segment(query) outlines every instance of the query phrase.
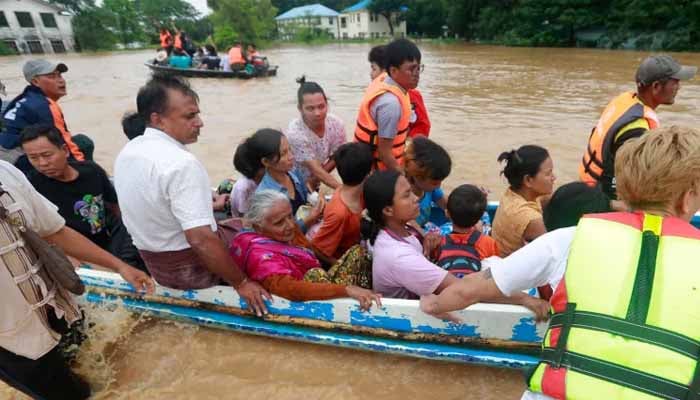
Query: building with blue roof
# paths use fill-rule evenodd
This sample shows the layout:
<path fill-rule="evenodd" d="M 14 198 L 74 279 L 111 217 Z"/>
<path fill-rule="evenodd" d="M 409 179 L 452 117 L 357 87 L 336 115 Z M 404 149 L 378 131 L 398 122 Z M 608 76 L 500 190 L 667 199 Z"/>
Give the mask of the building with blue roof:
<path fill-rule="evenodd" d="M 384 16 L 372 13 L 367 9 L 372 0 L 362 0 L 357 3 L 341 11 L 339 18 L 339 37 L 343 39 L 386 38 L 391 38 L 391 30 L 388 21 Z M 406 22 L 402 21 L 399 23 L 393 22 L 393 33 L 394 37 L 406 37 Z M 399 12 L 392 14 L 392 21 L 396 21 Z M 408 11 L 404 7 L 401 12 Z"/>
<path fill-rule="evenodd" d="M 312 28 L 312 29 L 326 32 L 334 38 L 339 38 L 338 12 L 321 4 L 312 4 L 293 8 L 281 14 L 275 18 L 277 25 L 279 37 L 282 39 L 292 39 L 295 35 L 296 31 L 301 28 Z"/>

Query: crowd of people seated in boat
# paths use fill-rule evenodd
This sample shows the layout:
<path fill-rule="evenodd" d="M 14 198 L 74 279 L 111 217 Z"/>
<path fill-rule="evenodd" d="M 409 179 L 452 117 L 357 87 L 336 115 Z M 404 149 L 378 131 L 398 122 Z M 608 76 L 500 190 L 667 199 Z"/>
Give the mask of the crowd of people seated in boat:
<path fill-rule="evenodd" d="M 194 44 L 186 33 L 177 29 L 174 37 L 167 28 L 162 28 L 160 35 L 161 45 L 154 60 L 154 64 L 182 69 L 188 69 L 221 70 L 227 72 L 237 72 L 244 71 L 249 74 L 262 73 L 270 67 L 267 58 L 259 53 L 254 43 L 243 44 L 242 42 L 236 43 L 224 54 L 220 54 L 212 43 L 201 46 Z"/>
<path fill-rule="evenodd" d="M 430 120 L 416 83 L 423 68 L 419 48 L 402 38 L 384 46 L 376 46 L 369 54 L 371 82 L 364 95 L 356 122 L 354 143 L 348 143 L 343 121 L 329 111 L 328 99 L 321 85 L 301 77 L 296 95 L 298 114 L 284 131 L 266 128 L 254 132 L 234 149 L 233 164 L 241 178 L 224 181 L 214 194 L 205 186 L 208 178 L 202 164 L 181 146 L 195 142 L 201 125 L 197 95 L 182 78 L 157 74 L 137 94 L 137 112 L 126 115 L 121 123 L 130 143 L 120 152 L 115 165 L 115 190 L 100 166 L 88 161 L 74 162 L 64 135 L 51 125 L 31 125 L 23 129 L 18 142 L 35 170 L 31 182 L 55 203 L 76 228 L 105 248 L 117 246 L 124 260 L 148 270 L 161 284 L 188 290 L 225 282 L 240 290 L 241 285 L 256 282 L 246 295 L 264 311 L 261 299 L 271 293 L 297 301 L 351 296 L 359 300 L 364 308 L 384 297 L 412 299 L 441 292 L 464 277 L 481 271 L 484 259 L 508 256 L 552 229 L 574 225 L 585 212 L 606 212 L 625 204 L 610 200 L 594 186 L 578 183 L 565 184 L 554 194 L 554 163 L 547 149 L 533 144 L 506 151 L 496 158 L 508 183 L 492 222 L 487 209 L 487 191 L 475 182 L 465 183 L 446 194 L 441 185 L 452 171 L 452 159 L 446 149 L 430 138 Z M 216 67 L 224 58 L 232 70 L 241 70 L 258 56 L 254 45 L 237 44 L 222 58 L 210 44 L 192 54 L 204 68 Z M 161 42 L 171 60 L 186 56 L 187 35 L 178 31 L 173 41 L 166 31 Z M 504 300 L 541 310 L 541 301 L 523 293 Z M 121 220 L 134 237 L 119 223 L 104 231 L 106 209 Z M 540 287 L 539 297 L 550 298 L 552 287 Z M 159 148 L 158 157 L 143 153 L 150 148 Z M 152 196 L 145 187 L 159 188 Z M 78 176 L 85 185 L 74 185 Z M 334 191 L 323 196 L 323 187 Z M 142 182 L 147 171 L 149 184 Z"/>

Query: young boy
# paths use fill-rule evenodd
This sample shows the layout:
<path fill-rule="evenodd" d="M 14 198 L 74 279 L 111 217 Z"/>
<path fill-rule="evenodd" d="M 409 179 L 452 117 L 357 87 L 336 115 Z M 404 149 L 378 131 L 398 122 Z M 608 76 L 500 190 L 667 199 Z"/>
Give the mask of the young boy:
<path fill-rule="evenodd" d="M 453 232 L 443 237 L 434 257 L 438 265 L 460 278 L 468 274 L 481 271 L 481 260 L 489 257 L 498 255 L 498 248 L 495 240 L 479 231 L 475 226 L 480 220 L 486 209 L 487 199 L 482 190 L 474 185 L 465 184 L 454 189 L 448 197 L 447 206 L 447 213 L 453 224 Z"/>
<path fill-rule="evenodd" d="M 338 259 L 349 249 L 360 242 L 360 225 L 361 215 L 364 209 L 362 190 L 364 180 L 371 171 L 373 159 L 371 149 L 368 145 L 361 143 L 346 143 L 339 147 L 333 156 L 337 169 L 343 183 L 335 192 L 325 208 L 321 227 L 314 237 L 312 243 L 315 249 L 332 259 Z"/>

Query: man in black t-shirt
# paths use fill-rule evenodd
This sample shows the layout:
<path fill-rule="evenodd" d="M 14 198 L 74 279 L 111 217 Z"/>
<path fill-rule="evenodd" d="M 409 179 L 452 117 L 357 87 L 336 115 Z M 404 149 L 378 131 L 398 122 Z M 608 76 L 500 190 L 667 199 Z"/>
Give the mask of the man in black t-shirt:
<path fill-rule="evenodd" d="M 121 222 L 119 206 L 116 193 L 105 171 L 96 163 L 89 161 L 69 161 L 69 153 L 60 133 L 55 127 L 47 125 L 33 125 L 24 129 L 20 137 L 21 146 L 35 170 L 28 178 L 36 190 L 58 207 L 60 215 L 66 220 L 66 225 L 77 231 L 102 248 L 139 269 L 143 269 L 143 263 L 129 235 Z"/>

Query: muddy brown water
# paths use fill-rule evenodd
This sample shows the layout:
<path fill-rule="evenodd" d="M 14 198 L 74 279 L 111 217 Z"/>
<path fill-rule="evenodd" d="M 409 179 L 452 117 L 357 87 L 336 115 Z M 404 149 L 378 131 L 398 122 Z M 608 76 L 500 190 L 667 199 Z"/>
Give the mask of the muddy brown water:
<path fill-rule="evenodd" d="M 255 337 L 161 321 L 135 318 L 120 309 L 115 312 L 96 309 L 89 312 L 96 323 L 95 338 L 80 352 L 80 369 L 95 387 L 96 398 L 151 399 L 227 398 L 234 399 L 407 399 L 517 399 L 525 386 L 519 372 L 412 359 Z M 425 68 L 420 85 L 432 122 L 431 138 L 443 144 L 453 156 L 453 172 L 444 185 L 449 188 L 465 182 L 481 184 L 492 190 L 491 200 L 497 200 L 505 187 L 495 160 L 500 152 L 526 144 L 538 144 L 548 148 L 553 156 L 558 185 L 573 180 L 589 133 L 604 105 L 619 92 L 634 89 L 633 79 L 637 64 L 649 53 L 572 49 L 543 49 L 421 44 Z M 213 185 L 234 173 L 231 160 L 236 144 L 261 127 L 283 128 L 297 115 L 295 78 L 303 74 L 322 85 L 330 99 L 330 110 L 343 119 L 350 138 L 360 97 L 369 79 L 366 58 L 369 44 L 334 44 L 319 47 L 285 46 L 264 51 L 274 64 L 281 65 L 277 77 L 247 81 L 196 79 L 190 80 L 200 97 L 204 127 L 198 143 L 190 147 L 207 168 Z M 135 109 L 135 95 L 150 73 L 142 63 L 153 54 L 149 51 L 85 55 L 71 54 L 60 57 L 68 66 L 68 95 L 60 102 L 72 133 L 86 133 L 96 141 L 95 159 L 110 172 L 116 155 L 126 141 L 119 123 L 123 112 Z M 699 127 L 698 112 L 700 105 L 700 80 L 684 82 L 673 106 L 662 106 L 657 110 L 663 125 L 680 124 Z M 25 85 L 20 70 L 27 57 L 4 57 L 0 59 L 0 77 L 10 95 L 19 93 Z M 673 54 L 684 64 L 700 65 L 699 53 Z M 0 399 L 24 398 L 0 383 Z"/>

